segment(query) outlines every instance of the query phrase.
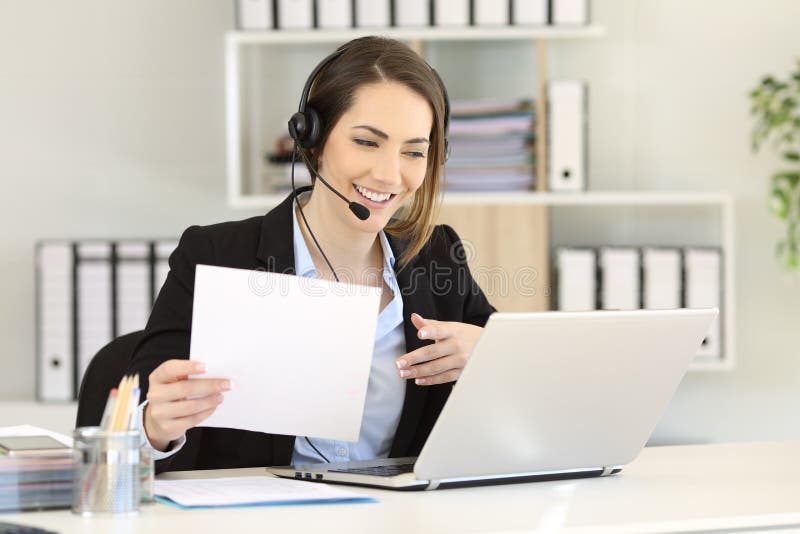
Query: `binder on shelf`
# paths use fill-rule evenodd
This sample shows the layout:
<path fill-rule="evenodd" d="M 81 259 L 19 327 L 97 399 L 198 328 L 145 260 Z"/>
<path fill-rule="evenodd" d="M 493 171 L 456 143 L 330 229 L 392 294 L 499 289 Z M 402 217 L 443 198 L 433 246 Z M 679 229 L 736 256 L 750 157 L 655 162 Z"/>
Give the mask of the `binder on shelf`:
<path fill-rule="evenodd" d="M 598 261 L 601 276 L 600 289 L 600 308 L 606 310 L 632 310 L 640 308 L 640 263 L 639 250 L 635 248 L 611 247 L 602 247 L 599 252 Z"/>
<path fill-rule="evenodd" d="M 556 250 L 557 288 L 557 305 L 559 310 L 566 311 L 586 311 L 596 309 L 597 288 L 596 265 L 596 254 L 593 249 L 583 248 L 561 247 Z"/>
<path fill-rule="evenodd" d="M 647 309 L 676 309 L 682 307 L 682 277 L 681 254 L 679 249 L 646 247 L 642 251 L 643 307 Z"/>
<path fill-rule="evenodd" d="M 154 285 L 153 301 L 154 303 L 159 293 L 165 282 L 170 269 L 168 260 L 173 251 L 177 248 L 178 241 L 170 240 L 157 241 L 154 245 Z"/>
<path fill-rule="evenodd" d="M 313 0 L 276 0 L 277 12 L 277 25 L 278 29 L 309 29 L 314 27 L 313 12 L 314 14 Z"/>
<path fill-rule="evenodd" d="M 77 338 L 76 349 L 76 386 L 79 382 L 95 353 L 114 338 L 114 329 L 112 286 L 112 244 L 108 242 L 88 242 L 77 244 L 75 263 L 77 272 L 76 279 Z"/>
<path fill-rule="evenodd" d="M 549 4 L 548 0 L 512 0 L 511 16 L 512 24 L 517 25 L 543 26 L 548 24 L 549 20 Z"/>
<path fill-rule="evenodd" d="M 554 25 L 562 25 L 566 26 L 585 25 L 589 24 L 589 0 L 551 0 L 552 4 L 551 9 L 552 17 L 550 22 Z"/>
<path fill-rule="evenodd" d="M 433 0 L 433 16 L 432 25 L 439 26 L 470 26 L 470 0 Z"/>
<path fill-rule="evenodd" d="M 273 0 L 237 0 L 237 24 L 239 29 L 244 30 L 264 30 L 273 29 Z"/>
<path fill-rule="evenodd" d="M 36 250 L 37 346 L 37 398 L 46 401 L 71 401 L 74 395 L 73 328 L 73 297 L 74 285 L 73 281 L 74 269 L 72 244 L 68 243 L 43 243 L 38 245 Z"/>
<path fill-rule="evenodd" d="M 393 0 L 394 14 L 394 25 L 398 27 L 426 27 L 430 25 L 430 0 Z"/>
<path fill-rule="evenodd" d="M 685 307 L 690 308 L 703 308 L 716 307 L 722 310 L 721 295 L 722 263 L 721 253 L 720 249 L 706 248 L 685 248 L 684 253 L 684 272 L 685 282 L 684 291 Z M 696 355 L 706 357 L 718 358 L 722 356 L 722 349 L 721 328 L 719 318 L 722 314 L 721 310 L 720 316 L 714 319 L 708 333 Z"/>
<path fill-rule="evenodd" d="M 587 91 L 586 84 L 580 81 L 560 80 L 548 82 L 547 91 L 548 117 L 548 186 L 551 191 L 581 191 L 587 188 Z"/>
<path fill-rule="evenodd" d="M 168 258 L 178 244 L 178 240 L 94 241 L 79 242 L 59 241 L 41 241 L 36 246 L 36 337 L 37 399 L 45 401 L 66 401 L 75 399 L 86 368 L 98 350 L 116 337 L 145 327 L 155 299 L 169 271 Z"/>
<path fill-rule="evenodd" d="M 352 0 L 317 0 L 316 6 L 317 12 L 317 27 L 323 29 L 334 29 L 351 28 L 353 25 L 353 4 Z"/>
<path fill-rule="evenodd" d="M 391 26 L 391 19 L 390 0 L 355 0 L 354 26 L 361 28 L 382 28 Z"/>
<path fill-rule="evenodd" d="M 473 0 L 473 24 L 477 26 L 504 26 L 510 24 L 509 2 L 497 0 Z"/>
<path fill-rule="evenodd" d="M 151 269 L 150 247 L 147 242 L 124 242 L 116 245 L 115 279 L 116 285 L 116 297 L 115 301 L 117 325 L 115 336 L 123 335 L 141 329 L 147 322 L 152 306 Z"/>

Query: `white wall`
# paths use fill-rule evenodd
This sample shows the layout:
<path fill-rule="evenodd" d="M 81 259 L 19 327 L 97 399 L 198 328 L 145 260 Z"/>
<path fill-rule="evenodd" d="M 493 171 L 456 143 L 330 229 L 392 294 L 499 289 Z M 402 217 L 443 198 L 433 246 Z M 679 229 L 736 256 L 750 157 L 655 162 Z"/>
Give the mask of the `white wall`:
<path fill-rule="evenodd" d="M 68 3 L 0 0 L 0 175 L 5 193 L 0 202 L 0 241 L 2 245 L 0 320 L 4 331 L 0 360 L 0 399 L 32 399 L 34 390 L 33 242 L 41 237 L 105 237 L 176 236 L 186 226 L 248 216 L 255 212 L 232 211 L 225 205 L 222 37 L 233 25 L 233 1 L 74 0 Z M 552 44 L 550 57 L 553 76 L 586 78 L 591 84 L 591 175 L 594 188 L 619 188 L 725 190 L 735 192 L 737 209 L 738 368 L 731 373 L 691 374 L 686 378 L 654 436 L 654 442 L 703 441 L 800 438 L 800 358 L 796 325 L 800 323 L 800 280 L 784 273 L 771 254 L 782 227 L 766 213 L 766 178 L 778 162 L 773 156 L 752 156 L 749 146 L 750 121 L 746 93 L 764 73 L 785 74 L 800 51 L 800 4 L 794 0 L 704 0 L 593 0 L 593 19 L 608 30 L 604 38 Z M 432 59 L 448 81 L 453 76 L 443 64 L 453 52 L 444 46 Z M 470 92 L 454 88 L 456 95 Z"/>

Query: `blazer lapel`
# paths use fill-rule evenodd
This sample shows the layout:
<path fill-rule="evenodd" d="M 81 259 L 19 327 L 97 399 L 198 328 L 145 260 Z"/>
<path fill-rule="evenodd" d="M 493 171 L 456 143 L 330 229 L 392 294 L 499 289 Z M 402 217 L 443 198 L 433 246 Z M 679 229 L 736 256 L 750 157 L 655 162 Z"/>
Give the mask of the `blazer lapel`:
<path fill-rule="evenodd" d="M 261 231 L 256 257 L 263 263 L 266 271 L 287 274 L 295 274 L 295 261 L 294 254 L 292 212 L 294 207 L 292 194 L 265 215 L 262 222 Z M 311 189 L 309 186 L 298 189 L 298 193 Z"/>
<path fill-rule="evenodd" d="M 417 331 L 410 319 L 410 314 L 415 313 L 427 318 L 435 318 L 435 310 L 432 296 L 427 289 L 430 285 L 426 269 L 415 268 L 413 260 L 397 274 L 398 285 L 402 295 L 403 307 L 404 330 L 406 345 L 406 353 L 433 342 L 420 340 L 417 336 Z M 421 418 L 428 393 L 428 388 L 424 386 L 417 386 L 413 380 L 407 380 L 405 398 L 401 416 L 390 453 L 390 457 L 397 457 L 408 456 L 408 451 L 412 443 Z M 390 245 L 396 257 L 400 255 L 404 249 L 404 243 L 397 239 L 387 235 Z"/>

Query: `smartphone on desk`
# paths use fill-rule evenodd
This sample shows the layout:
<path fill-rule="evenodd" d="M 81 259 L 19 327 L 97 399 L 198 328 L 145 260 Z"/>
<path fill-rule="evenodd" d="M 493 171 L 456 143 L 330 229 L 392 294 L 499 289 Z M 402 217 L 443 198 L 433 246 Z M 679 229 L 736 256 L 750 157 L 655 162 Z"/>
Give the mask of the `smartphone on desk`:
<path fill-rule="evenodd" d="M 71 453 L 71 448 L 50 436 L 42 435 L 36 436 L 16 436 L 0 437 L 0 456 L 19 457 L 44 456 L 53 456 Z"/>

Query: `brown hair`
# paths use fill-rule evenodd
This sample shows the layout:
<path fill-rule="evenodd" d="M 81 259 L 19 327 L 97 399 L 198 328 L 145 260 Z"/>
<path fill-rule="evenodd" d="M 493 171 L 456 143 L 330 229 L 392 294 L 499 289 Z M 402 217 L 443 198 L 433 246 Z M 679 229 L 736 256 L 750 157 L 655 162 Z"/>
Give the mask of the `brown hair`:
<path fill-rule="evenodd" d="M 311 159 L 317 167 L 320 156 L 331 131 L 342 115 L 352 106 L 356 91 L 363 85 L 388 81 L 400 83 L 423 97 L 429 102 L 433 115 L 426 174 L 423 183 L 416 192 L 410 205 L 399 212 L 397 218 L 391 220 L 384 230 L 389 234 L 403 239 L 407 245 L 398 259 L 398 267 L 402 268 L 421 250 L 431 235 L 441 202 L 440 171 L 445 158 L 444 133 L 445 97 L 439 81 L 429 65 L 415 52 L 402 42 L 382 37 L 369 36 L 353 40 L 339 47 L 341 53 L 318 73 L 311 89 L 308 105 L 316 110 L 320 117 L 322 125 L 320 141 L 310 154 Z M 315 172 L 309 169 L 313 178 Z"/>

